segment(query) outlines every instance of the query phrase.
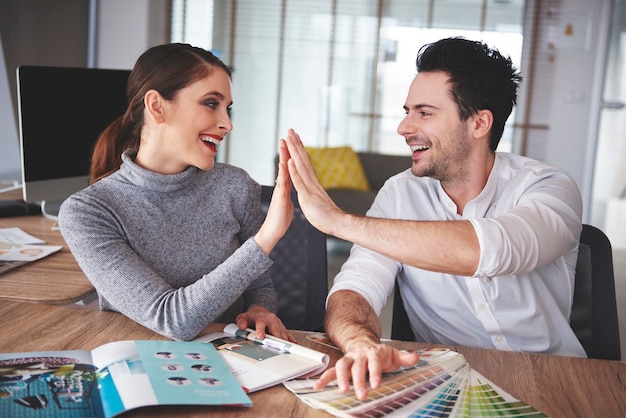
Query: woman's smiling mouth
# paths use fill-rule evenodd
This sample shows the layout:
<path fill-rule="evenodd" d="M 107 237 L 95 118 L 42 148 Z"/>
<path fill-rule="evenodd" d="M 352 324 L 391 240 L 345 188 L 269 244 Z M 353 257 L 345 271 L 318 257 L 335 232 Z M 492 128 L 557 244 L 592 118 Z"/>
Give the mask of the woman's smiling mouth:
<path fill-rule="evenodd" d="M 217 149 L 221 143 L 223 139 L 222 137 L 215 135 L 201 135 L 200 138 L 205 145 L 213 151 L 217 153 Z"/>

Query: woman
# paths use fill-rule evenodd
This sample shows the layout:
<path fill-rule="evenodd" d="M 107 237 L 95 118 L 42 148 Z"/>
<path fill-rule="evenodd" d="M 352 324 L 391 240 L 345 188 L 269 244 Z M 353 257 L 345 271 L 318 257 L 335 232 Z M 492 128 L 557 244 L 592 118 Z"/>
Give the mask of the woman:
<path fill-rule="evenodd" d="M 80 266 L 97 291 L 101 309 L 117 311 L 160 334 L 176 340 L 191 340 L 210 322 L 236 322 L 240 328 L 253 327 L 264 336 L 266 329 L 275 336 L 293 340 L 276 314 L 276 294 L 267 271 L 272 262 L 268 255 L 288 228 L 293 212 L 286 164 L 287 152 L 283 142 L 280 147 L 280 165 L 274 194 L 265 222 L 260 207 L 260 186 L 241 169 L 214 161 L 217 150 L 232 126 L 229 114 L 231 105 L 231 75 L 228 67 L 208 51 L 185 44 L 167 44 L 151 48 L 140 56 L 129 78 L 127 90 L 128 107 L 124 115 L 112 123 L 99 137 L 93 153 L 90 186 L 74 194 L 63 203 L 58 218 L 61 233 Z"/>

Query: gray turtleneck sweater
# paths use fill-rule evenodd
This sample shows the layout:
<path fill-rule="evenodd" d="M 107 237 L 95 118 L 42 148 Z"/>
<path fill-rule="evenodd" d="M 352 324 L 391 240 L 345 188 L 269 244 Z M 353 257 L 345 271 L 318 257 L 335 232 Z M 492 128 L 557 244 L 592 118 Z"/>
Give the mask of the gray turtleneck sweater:
<path fill-rule="evenodd" d="M 192 167 L 179 174 L 165 175 L 144 170 L 124 154 L 122 167 L 111 175 L 74 194 L 62 204 L 58 220 L 62 235 L 81 268 L 97 290 L 101 309 L 117 311 L 162 335 L 177 340 L 192 340 L 206 325 L 214 321 L 229 322 L 252 305 L 260 305 L 276 313 L 276 296 L 268 270 L 272 262 L 252 238 L 261 225 L 263 217 L 260 207 L 260 186 L 242 169 L 218 163 L 208 172 Z"/>

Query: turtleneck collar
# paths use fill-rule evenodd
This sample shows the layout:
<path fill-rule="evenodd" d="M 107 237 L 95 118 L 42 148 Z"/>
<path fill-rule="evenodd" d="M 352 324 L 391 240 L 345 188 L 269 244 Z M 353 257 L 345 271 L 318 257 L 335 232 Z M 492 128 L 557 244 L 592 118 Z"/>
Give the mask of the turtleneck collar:
<path fill-rule="evenodd" d="M 119 170 L 119 174 L 127 181 L 139 187 L 150 190 L 161 191 L 167 192 L 181 189 L 192 183 L 200 171 L 198 168 L 191 166 L 182 172 L 174 174 L 163 174 L 154 172 L 146 169 L 136 164 L 131 157 L 126 152 L 121 155 L 122 163 Z"/>

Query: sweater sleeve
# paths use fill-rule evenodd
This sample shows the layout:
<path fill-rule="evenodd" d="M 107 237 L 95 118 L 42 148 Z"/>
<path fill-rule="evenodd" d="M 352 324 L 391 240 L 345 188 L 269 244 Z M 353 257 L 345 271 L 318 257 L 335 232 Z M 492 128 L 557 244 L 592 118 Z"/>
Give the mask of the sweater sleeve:
<path fill-rule="evenodd" d="M 172 286 L 138 255 L 126 239 L 123 226 L 112 212 L 101 202 L 86 194 L 77 194 L 66 200 L 62 206 L 59 216 L 59 224 L 63 236 L 79 265 L 98 292 L 102 308 L 115 310 L 160 334 L 176 340 L 191 340 L 211 322 L 215 320 L 235 302 L 249 286 L 245 297 L 249 305 L 258 304 L 272 308 L 272 294 L 271 278 L 265 273 L 272 264 L 271 260 L 252 239 L 257 224 L 253 217 L 246 220 L 242 229 L 242 245 L 237 249 L 222 263 L 191 284 L 179 287 Z"/>
<path fill-rule="evenodd" d="M 268 271 L 265 271 L 249 285 L 244 293 L 244 312 L 253 306 L 261 306 L 271 312 L 276 313 L 278 309 L 277 298 L 272 279 Z M 244 206 L 243 211 L 245 215 L 240 240 L 245 241 L 252 240 L 252 238 L 257 232 L 261 226 L 264 219 L 261 215 L 260 204 L 260 188 L 255 188 L 254 196 L 242 200 Z"/>

